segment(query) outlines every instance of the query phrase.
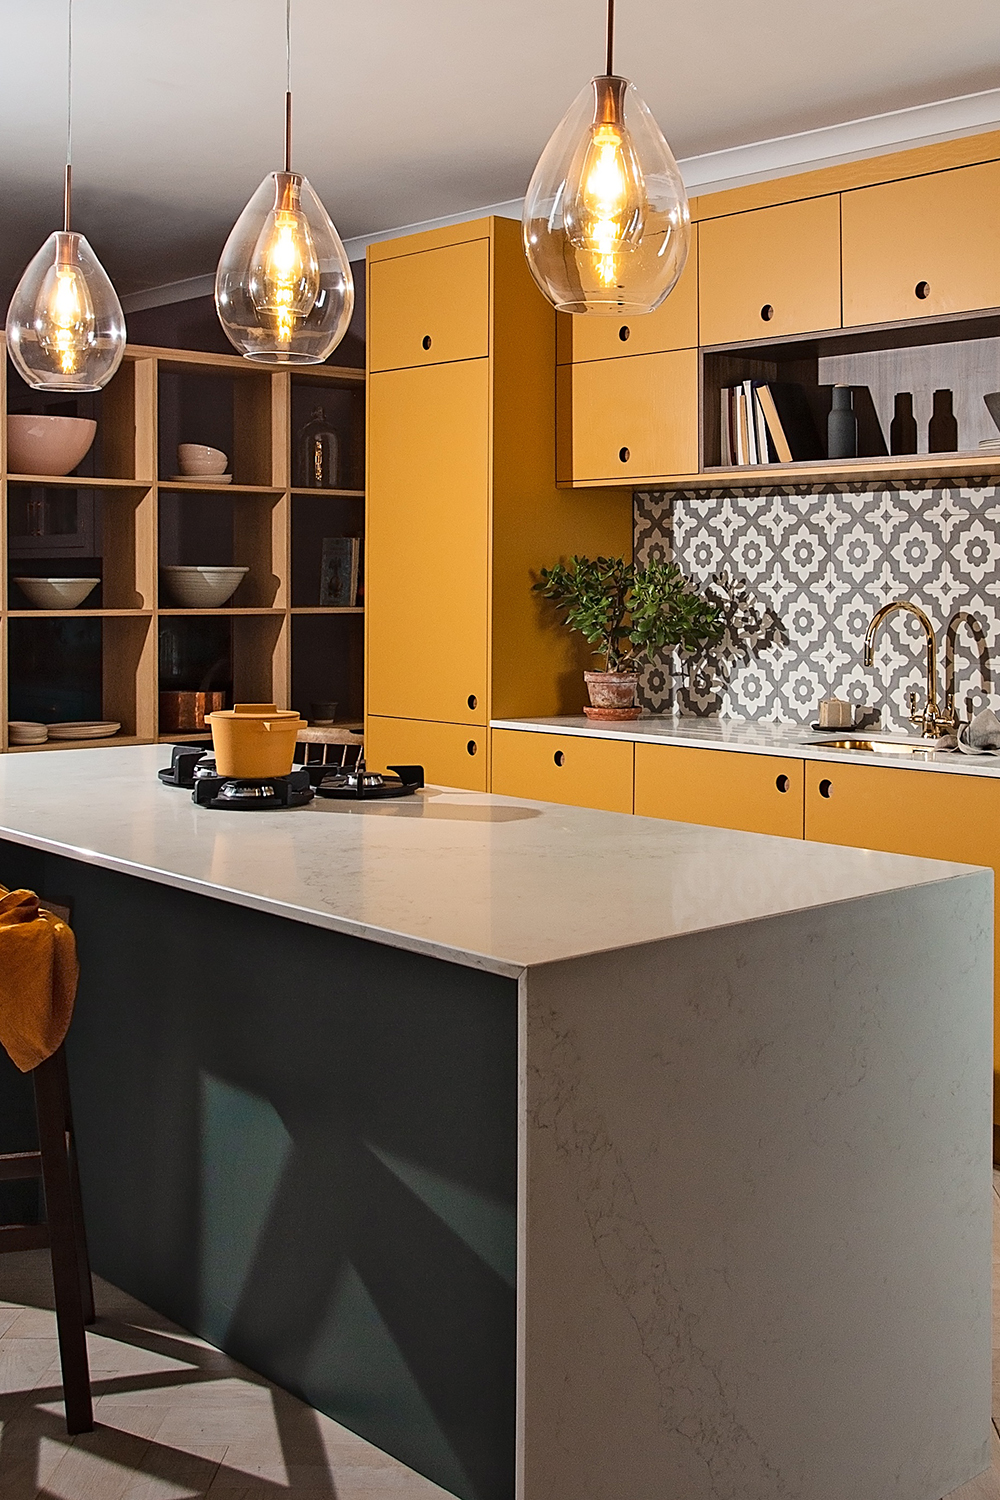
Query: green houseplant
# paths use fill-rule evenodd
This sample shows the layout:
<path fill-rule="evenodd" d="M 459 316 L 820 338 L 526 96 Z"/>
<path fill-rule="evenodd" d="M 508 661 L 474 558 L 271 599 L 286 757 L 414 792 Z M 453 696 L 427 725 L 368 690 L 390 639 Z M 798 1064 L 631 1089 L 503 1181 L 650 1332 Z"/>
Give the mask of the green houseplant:
<path fill-rule="evenodd" d="M 568 629 L 581 632 L 604 662 L 604 670 L 584 672 L 591 702 L 583 711 L 591 718 L 622 719 L 638 718 L 640 710 L 636 701 L 639 665 L 660 651 L 679 648 L 692 655 L 718 640 L 724 627 L 721 608 L 700 592 L 675 563 L 652 560 L 641 567 L 622 558 L 590 558 L 573 556 L 569 562 L 542 569 L 533 589 L 554 603 Z"/>

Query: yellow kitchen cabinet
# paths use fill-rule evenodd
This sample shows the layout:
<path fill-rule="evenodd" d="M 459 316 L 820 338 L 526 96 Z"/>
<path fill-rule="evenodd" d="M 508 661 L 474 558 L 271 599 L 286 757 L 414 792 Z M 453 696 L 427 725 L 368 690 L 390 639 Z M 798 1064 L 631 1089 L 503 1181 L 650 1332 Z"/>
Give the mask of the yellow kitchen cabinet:
<path fill-rule="evenodd" d="M 558 438 L 558 468 L 560 483 L 637 482 L 698 471 L 698 353 L 692 349 L 560 366 L 557 371 Z"/>
<path fill-rule="evenodd" d="M 490 394 L 489 361 L 482 359 L 435 366 L 372 373 L 369 386 L 369 504 L 367 526 L 366 616 L 368 660 L 368 711 L 376 715 L 482 724 L 487 723 L 487 579 Z"/>
<path fill-rule="evenodd" d="M 964 863 L 1000 869 L 1000 779 L 865 765 L 806 762 L 805 836 L 811 840 Z M 994 916 L 998 979 L 996 989 L 1000 996 L 1000 909 Z M 995 1072 L 1000 1074 L 1000 1016 L 995 1029 Z"/>
<path fill-rule="evenodd" d="M 853 326 L 1000 306 L 1000 162 L 995 161 L 850 191 L 843 195 L 843 266 L 844 326 Z"/>
<path fill-rule="evenodd" d="M 841 315 L 840 201 L 835 194 L 703 221 L 699 227 L 699 320 L 701 345 L 714 345 L 840 327 Z"/>
<path fill-rule="evenodd" d="M 522 252 L 518 222 L 491 218 L 369 246 L 368 326 L 372 365 L 368 385 L 365 618 L 366 622 L 366 707 L 371 719 L 484 727 L 490 718 L 550 715 L 580 711 L 582 669 L 590 663 L 588 645 L 555 624 L 554 610 L 531 591 L 540 569 L 575 553 L 632 555 L 631 496 L 620 490 L 567 491 L 557 488 L 555 472 L 555 312 L 533 283 Z M 400 328 L 420 329 L 453 294 L 464 307 L 479 307 L 482 338 L 440 343 L 435 333 L 427 361 L 416 364 L 410 335 L 407 349 L 392 344 Z M 398 368 L 374 367 L 407 354 Z M 482 775 L 488 756 L 481 755 L 474 771 Z"/>
<path fill-rule="evenodd" d="M 634 812 L 639 815 L 795 838 L 803 837 L 804 766 L 802 761 L 747 753 L 669 745 L 635 744 Z"/>
<path fill-rule="evenodd" d="M 557 318 L 557 363 L 565 364 L 692 348 L 698 345 L 697 252 L 697 225 L 693 225 L 690 249 L 684 270 L 676 286 L 655 312 L 634 317 L 619 318 L 605 315 L 580 315 L 560 314 Z"/>
<path fill-rule="evenodd" d="M 485 358 L 489 352 L 489 238 L 480 237 L 453 244 L 444 244 L 397 257 L 375 260 L 370 267 L 369 368 L 374 371 L 423 366 L 458 360 Z"/>
<path fill-rule="evenodd" d="M 633 763 L 633 744 L 626 741 L 526 731 L 492 730 L 492 789 L 493 793 L 625 813 L 632 813 Z"/>
<path fill-rule="evenodd" d="M 365 752 L 367 766 L 379 772 L 394 764 L 415 764 L 423 766 L 427 785 L 451 786 L 474 791 L 486 791 L 488 786 L 488 731 L 463 725 L 370 716 L 366 726 Z"/>

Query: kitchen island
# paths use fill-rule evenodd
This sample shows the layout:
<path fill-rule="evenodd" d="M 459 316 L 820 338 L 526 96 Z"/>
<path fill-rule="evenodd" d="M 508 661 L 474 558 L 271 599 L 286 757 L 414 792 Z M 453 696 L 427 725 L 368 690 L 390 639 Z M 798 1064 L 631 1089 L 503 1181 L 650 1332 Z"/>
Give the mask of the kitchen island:
<path fill-rule="evenodd" d="M 0 756 L 0 881 L 71 903 L 83 970 L 69 1048 L 92 1258 L 101 1274 L 216 1343 L 467 1500 L 844 1500 L 936 1500 L 987 1467 L 990 1424 L 990 1086 L 992 875 L 969 867 L 437 788 L 394 803 L 335 803 L 250 814 L 201 808 L 155 779 L 163 746 Z"/>

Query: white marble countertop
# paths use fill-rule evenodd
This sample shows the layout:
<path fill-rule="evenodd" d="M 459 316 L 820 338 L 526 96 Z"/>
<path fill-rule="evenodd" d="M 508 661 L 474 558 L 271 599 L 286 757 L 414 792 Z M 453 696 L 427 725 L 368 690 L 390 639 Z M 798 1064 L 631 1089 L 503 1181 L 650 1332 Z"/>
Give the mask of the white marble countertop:
<path fill-rule="evenodd" d="M 362 804 L 318 799 L 304 809 L 228 813 L 195 806 L 189 792 L 160 784 L 155 771 L 170 762 L 169 746 L 144 746 L 0 756 L 0 838 L 292 919 L 514 977 L 530 967 L 934 882 L 968 872 L 966 866 L 454 790 L 429 788 L 410 799 Z"/>
<path fill-rule="evenodd" d="M 885 734 L 879 731 L 843 729 L 813 732 L 809 726 L 676 717 L 650 714 L 623 723 L 600 723 L 581 716 L 492 720 L 491 729 L 546 732 L 647 743 L 674 743 L 699 748 L 716 749 L 838 763 L 885 764 L 906 769 L 981 776 L 1000 776 L 1000 756 L 972 756 L 957 752 L 935 751 L 932 741 L 924 741 L 917 735 Z M 851 738 L 875 741 L 886 746 L 883 752 L 862 753 L 825 748 L 822 741 Z M 891 751 L 902 742 L 917 748 L 895 754 Z"/>

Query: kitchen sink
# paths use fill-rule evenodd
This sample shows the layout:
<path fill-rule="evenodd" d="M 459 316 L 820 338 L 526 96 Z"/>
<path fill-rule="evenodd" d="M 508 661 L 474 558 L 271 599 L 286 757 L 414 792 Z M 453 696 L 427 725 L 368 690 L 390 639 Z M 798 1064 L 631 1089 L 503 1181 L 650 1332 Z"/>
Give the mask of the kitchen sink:
<path fill-rule="evenodd" d="M 815 740 L 807 742 L 815 748 L 827 748 L 852 752 L 890 756 L 925 755 L 934 753 L 936 747 L 933 741 L 915 741 L 911 739 L 892 741 L 849 737 L 825 740 Z"/>

